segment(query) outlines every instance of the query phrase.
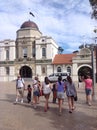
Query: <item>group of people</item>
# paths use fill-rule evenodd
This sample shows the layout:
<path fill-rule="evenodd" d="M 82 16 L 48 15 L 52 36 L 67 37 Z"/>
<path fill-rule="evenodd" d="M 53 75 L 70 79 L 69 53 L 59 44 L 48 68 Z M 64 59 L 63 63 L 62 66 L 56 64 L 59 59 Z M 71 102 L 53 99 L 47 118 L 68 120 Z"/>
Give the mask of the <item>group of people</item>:
<path fill-rule="evenodd" d="M 67 96 L 68 101 L 69 113 L 72 113 L 75 108 L 75 104 L 74 103 L 77 97 L 77 93 L 75 85 L 70 76 L 67 76 L 67 77 L 66 81 L 63 81 L 61 76 L 59 76 L 57 82 L 53 83 L 50 83 L 49 79 L 47 78 L 49 77 L 45 77 L 44 80 L 45 81 L 41 83 L 38 78 L 39 77 L 35 77 L 33 81 L 32 80 L 32 85 L 29 84 L 26 89 L 25 84 L 25 83 L 23 79 L 19 74 L 18 77 L 16 81 L 16 104 L 19 100 L 19 98 L 21 99 L 21 103 L 23 103 L 23 100 L 24 90 L 26 90 L 28 91 L 27 96 L 28 103 L 29 103 L 33 104 L 34 108 L 36 108 L 38 103 L 39 103 L 39 97 L 43 95 L 45 98 L 45 100 L 44 111 L 47 112 L 49 108 L 49 98 L 52 91 L 53 93 L 53 103 L 56 103 L 56 99 L 58 100 L 58 104 L 59 114 L 60 116 L 62 113 L 62 107 L 64 99 L 65 93 L 64 95 L 65 91 Z M 92 85 L 92 78 L 91 80 L 89 76 L 86 77 L 88 78 L 82 77 L 82 81 L 86 82 L 85 83 L 86 100 L 86 102 L 89 104 L 87 105 L 91 105 L 91 101 Z"/>

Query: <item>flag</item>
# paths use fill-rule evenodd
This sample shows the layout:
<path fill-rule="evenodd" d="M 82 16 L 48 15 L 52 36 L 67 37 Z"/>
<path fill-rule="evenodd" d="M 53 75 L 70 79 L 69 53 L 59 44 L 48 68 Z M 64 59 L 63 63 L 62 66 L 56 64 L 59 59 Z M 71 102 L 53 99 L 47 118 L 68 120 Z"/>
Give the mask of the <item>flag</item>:
<path fill-rule="evenodd" d="M 33 16 L 34 17 L 35 17 L 33 13 L 31 12 L 28 13 Z"/>

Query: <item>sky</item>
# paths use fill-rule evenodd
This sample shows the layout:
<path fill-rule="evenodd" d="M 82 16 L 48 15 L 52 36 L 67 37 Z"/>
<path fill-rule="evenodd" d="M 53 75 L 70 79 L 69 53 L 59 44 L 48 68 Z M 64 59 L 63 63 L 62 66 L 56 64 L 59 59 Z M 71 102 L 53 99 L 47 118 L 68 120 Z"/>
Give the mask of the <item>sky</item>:
<path fill-rule="evenodd" d="M 64 53 L 71 53 L 74 51 L 79 50 L 79 46 L 86 43 L 90 44 L 94 42 L 95 34 L 93 30 L 96 28 L 96 22 L 93 18 L 92 20 L 91 17 L 92 9 L 90 5 L 89 0 L 0 0 L 0 41 L 7 39 L 17 40 L 16 39 L 16 32 L 24 22 L 30 20 L 36 23 L 39 29 L 45 37 L 46 36 L 50 36 L 54 39 L 56 43 L 64 49 Z M 28 13 L 31 12 L 36 16 L 34 17 L 33 17 Z"/>

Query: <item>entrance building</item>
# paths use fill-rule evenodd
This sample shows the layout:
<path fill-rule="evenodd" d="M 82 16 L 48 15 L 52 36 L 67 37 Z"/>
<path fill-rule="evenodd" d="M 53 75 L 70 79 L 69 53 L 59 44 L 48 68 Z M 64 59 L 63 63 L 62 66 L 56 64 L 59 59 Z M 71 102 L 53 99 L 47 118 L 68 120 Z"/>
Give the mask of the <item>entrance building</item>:
<path fill-rule="evenodd" d="M 52 74 L 53 73 L 60 73 L 69 72 L 72 77 L 74 81 L 79 81 L 79 76 L 86 73 L 90 73 L 92 76 L 92 70 L 91 51 L 87 48 L 82 48 L 82 49 L 75 53 L 67 54 L 58 54 L 58 46 L 56 42 L 52 39 L 52 37 L 47 36 L 43 36 L 38 27 L 37 24 L 30 20 L 25 22 L 21 25 L 19 30 L 17 30 L 16 35 L 16 40 L 13 40 L 7 39 L 3 41 L 0 41 L 0 81 L 12 81 L 16 79 L 18 74 L 22 74 L 20 75 L 24 78 L 31 78 L 31 80 L 34 76 L 38 76 L 41 81 L 43 81 L 45 76 L 48 76 Z M 96 74 L 96 59 L 94 54 L 94 71 Z"/>

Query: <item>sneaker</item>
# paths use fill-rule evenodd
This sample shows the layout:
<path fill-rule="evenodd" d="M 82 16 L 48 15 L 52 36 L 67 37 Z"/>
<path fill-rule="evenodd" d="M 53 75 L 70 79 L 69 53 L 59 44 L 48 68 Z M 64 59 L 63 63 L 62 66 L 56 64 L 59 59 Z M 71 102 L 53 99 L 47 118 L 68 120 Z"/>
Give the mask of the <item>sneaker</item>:
<path fill-rule="evenodd" d="M 18 99 L 16 97 L 16 102 L 18 102 Z"/>
<path fill-rule="evenodd" d="M 14 104 L 17 104 L 18 100 L 17 98 L 16 101 L 15 100 Z"/>
<path fill-rule="evenodd" d="M 89 106 L 91 106 L 91 103 L 88 103 Z"/>
<path fill-rule="evenodd" d="M 21 103 L 23 103 L 23 99 L 22 98 Z"/>

